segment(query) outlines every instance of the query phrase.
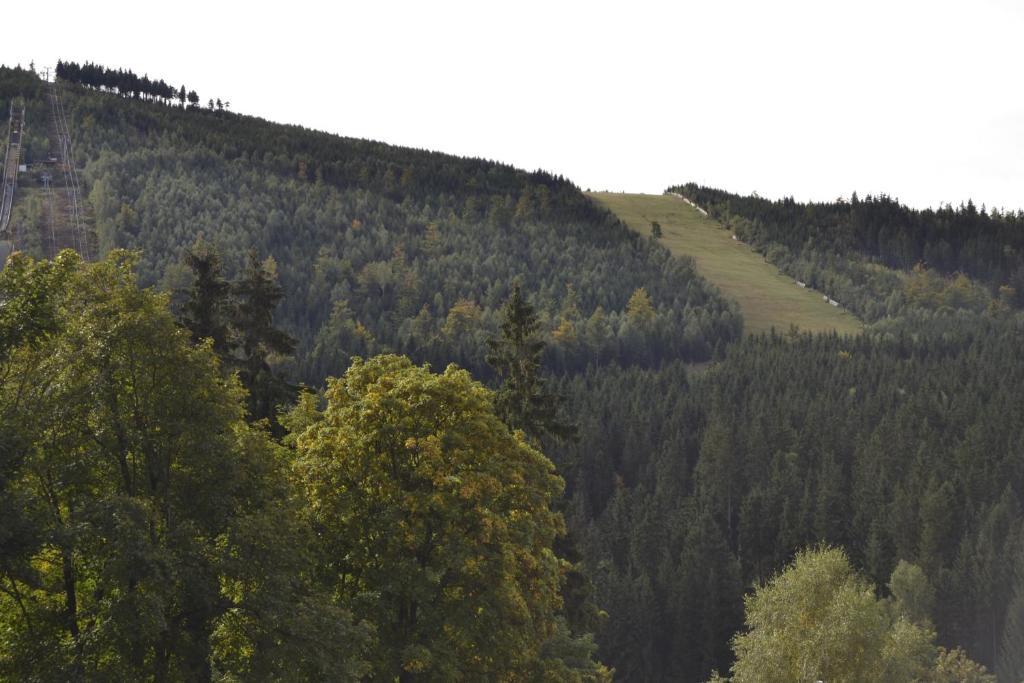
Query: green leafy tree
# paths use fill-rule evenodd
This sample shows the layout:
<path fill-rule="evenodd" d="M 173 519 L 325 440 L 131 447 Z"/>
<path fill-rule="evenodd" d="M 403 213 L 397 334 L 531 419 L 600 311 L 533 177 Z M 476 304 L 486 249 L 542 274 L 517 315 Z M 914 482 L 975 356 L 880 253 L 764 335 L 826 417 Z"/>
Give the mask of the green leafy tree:
<path fill-rule="evenodd" d="M 889 589 L 895 601 L 895 605 L 900 615 L 915 624 L 931 626 L 936 597 L 935 590 L 922 570 L 915 565 L 900 560 L 893 572 L 889 584 Z"/>
<path fill-rule="evenodd" d="M 879 675 L 889 625 L 884 610 L 865 581 L 856 576 L 843 552 L 838 550 L 801 552 L 790 568 L 756 591 L 746 602 L 746 620 L 748 631 L 735 638 L 736 663 L 733 668 L 733 681 L 763 681 L 868 680 Z"/>
<path fill-rule="evenodd" d="M 361 669 L 358 653 L 368 636 L 342 609 L 332 608 L 301 567 L 311 545 L 301 533 L 279 447 L 263 432 L 244 421 L 244 391 L 232 377 L 224 375 L 209 344 L 194 345 L 167 310 L 167 297 L 136 286 L 132 255 L 115 250 L 105 261 L 86 265 L 67 252 L 53 266 L 18 262 L 1 280 L 15 290 L 7 294 L 45 334 L 16 338 L 0 373 L 0 400 L 6 420 L 18 425 L 18 463 L 3 491 L 17 494 L 38 535 L 26 562 L 14 568 L 4 556 L 4 585 L 0 597 L 0 678 L 7 680 L 208 680 L 216 673 L 273 679 L 349 671 L 355 677 Z"/>
<path fill-rule="evenodd" d="M 46 521 L 35 504 L 33 494 L 20 485 L 32 446 L 32 435 L 21 415 L 22 399 L 19 392 L 0 391 L 0 615 L 7 609 L 16 612 L 15 622 L 25 629 L 36 618 L 29 615 L 31 587 L 38 585 L 39 573 L 32 563 L 43 544 Z M 35 344 L 59 328 L 57 302 L 75 263 L 74 257 L 68 252 L 52 262 L 36 262 L 20 253 L 12 256 L 0 273 L 0 374 L 6 375 L 12 367 L 12 356 L 17 356 L 19 347 Z M 43 646 L 38 640 L 23 637 L 18 628 L 5 631 L 7 637 L 0 636 L 0 678 L 19 678 L 9 667 L 10 661 L 20 655 L 31 660 L 44 655 Z"/>
<path fill-rule="evenodd" d="M 971 660 L 962 648 L 956 648 L 949 650 L 939 646 L 934 669 L 924 680 L 928 683 L 996 683 L 997 679 L 995 675 L 990 674 L 985 667 Z M 1018 679 L 1012 678 L 1005 679 L 1012 681 Z"/>
<path fill-rule="evenodd" d="M 894 613 L 887 601 L 877 598 L 873 586 L 853 570 L 844 552 L 833 548 L 801 551 L 789 567 L 746 599 L 746 631 L 734 639 L 735 662 L 732 679 L 735 683 L 785 681 L 929 681 L 962 680 L 948 678 L 949 672 L 975 670 L 980 677 L 963 680 L 994 680 L 985 676 L 983 668 L 969 661 L 960 653 L 937 650 L 933 643 L 934 633 Z M 902 586 L 913 581 L 906 578 L 913 573 L 906 568 L 898 572 L 894 585 Z"/>
<path fill-rule="evenodd" d="M 545 344 L 539 337 L 539 322 L 533 308 L 525 299 L 517 282 L 504 308 L 500 336 L 487 341 L 489 352 L 485 359 L 503 380 L 495 399 L 495 410 L 510 428 L 523 430 L 529 437 L 536 440 L 548 435 L 570 439 L 576 436 L 576 427 L 562 420 L 559 415 L 562 398 L 547 389 L 545 381 L 541 376 L 541 360 Z"/>
<path fill-rule="evenodd" d="M 377 626 L 378 644 L 372 660 L 376 677 L 411 681 L 417 675 L 433 680 L 487 680 L 520 676 L 536 664 L 542 646 L 555 634 L 560 603 L 558 588 L 563 566 L 551 549 L 555 537 L 564 532 L 562 517 L 550 508 L 563 486 L 550 461 L 510 430 L 493 413 L 491 393 L 454 365 L 437 375 L 401 356 L 380 356 L 368 361 L 356 359 L 343 378 L 330 381 L 322 418 L 312 416 L 308 399 L 300 404 L 303 416 L 285 423 L 308 427 L 298 436 L 296 470 L 305 492 L 310 519 L 321 539 L 320 567 L 341 602 L 351 604 L 357 616 Z"/>

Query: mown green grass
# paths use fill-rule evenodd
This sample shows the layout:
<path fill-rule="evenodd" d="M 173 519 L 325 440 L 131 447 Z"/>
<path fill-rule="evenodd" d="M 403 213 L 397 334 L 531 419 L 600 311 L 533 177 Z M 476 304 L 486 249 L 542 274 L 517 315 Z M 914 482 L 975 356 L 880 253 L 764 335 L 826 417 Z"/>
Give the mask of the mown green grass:
<path fill-rule="evenodd" d="M 663 235 L 660 241 L 674 254 L 694 257 L 700 275 L 720 289 L 725 296 L 737 302 L 743 315 L 746 333 L 765 332 L 773 328 L 781 332 L 788 331 L 792 324 L 805 331 L 821 332 L 834 330 L 842 334 L 860 332 L 862 323 L 851 314 L 824 301 L 820 292 L 802 288 L 748 246 L 732 239 L 732 233 L 675 196 L 595 192 L 588 195 L 611 210 L 632 229 L 645 236 L 651 235 L 651 221 L 657 221 L 661 226 Z"/>

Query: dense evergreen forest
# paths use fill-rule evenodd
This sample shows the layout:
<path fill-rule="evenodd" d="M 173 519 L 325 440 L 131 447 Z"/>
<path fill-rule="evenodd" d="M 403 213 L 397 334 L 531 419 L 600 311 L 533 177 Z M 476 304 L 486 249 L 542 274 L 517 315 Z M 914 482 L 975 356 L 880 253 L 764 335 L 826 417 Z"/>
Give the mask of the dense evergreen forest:
<path fill-rule="evenodd" d="M 1024 387 L 1021 216 L 973 209 L 914 212 L 884 197 L 815 206 L 747 198 L 689 185 L 676 188 L 796 277 L 834 295 L 871 325 L 858 337 L 780 332 L 744 338 L 738 310 L 655 240 L 635 235 L 566 179 L 497 163 L 344 138 L 160 97 L 112 96 L 109 84 L 67 76 L 60 84 L 105 261 L 89 265 L 67 254 L 55 263 L 21 258 L 4 271 L 0 322 L 0 437 L 0 546 L 0 676 L 30 680 L 70 679 L 398 680 L 603 680 L 649 681 L 794 680 L 767 652 L 845 652 L 857 642 L 878 656 L 852 674 L 820 660 L 818 672 L 852 680 L 987 681 L 967 656 L 993 670 L 1001 683 L 1024 681 Z M 793 620 L 806 626 L 840 602 L 852 625 L 825 648 L 809 629 L 764 628 L 767 605 L 795 603 L 786 590 L 822 598 Z M 44 85 L 25 70 L 0 69 L 0 98 L 42 99 Z"/>
<path fill-rule="evenodd" d="M 581 444 L 552 452 L 572 481 L 570 510 L 582 521 L 581 548 L 595 562 L 591 573 L 604 608 L 614 615 L 600 636 L 603 651 L 614 652 L 617 672 L 631 680 L 669 679 L 668 671 L 694 681 L 729 660 L 729 636 L 743 625 L 743 595 L 753 584 L 768 579 L 801 548 L 824 542 L 846 548 L 856 566 L 882 586 L 901 559 L 923 568 L 938 597 L 931 618 L 944 645 L 964 645 L 976 659 L 997 667 L 1022 651 L 1021 611 L 1024 606 L 1024 537 L 1019 486 L 1024 479 L 1024 402 L 1019 352 L 1024 326 L 995 323 L 970 316 L 918 322 L 914 329 L 844 338 L 802 335 L 754 338 L 731 348 L 726 360 L 696 379 L 681 365 L 670 365 L 657 372 L 633 368 L 584 375 L 567 381 L 569 399 L 584 417 Z M 1019 680 L 1021 670 L 1008 668 L 1004 680 Z"/>

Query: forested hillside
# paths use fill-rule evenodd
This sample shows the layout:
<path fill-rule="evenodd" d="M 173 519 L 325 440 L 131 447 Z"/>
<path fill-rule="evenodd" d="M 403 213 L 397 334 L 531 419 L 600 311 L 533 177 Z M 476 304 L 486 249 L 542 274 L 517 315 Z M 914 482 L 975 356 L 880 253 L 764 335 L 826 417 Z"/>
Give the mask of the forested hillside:
<path fill-rule="evenodd" d="M 796 286 L 793 278 L 782 273 L 749 245 L 737 239 L 734 233 L 675 195 L 609 193 L 587 193 L 599 203 L 609 208 L 638 234 L 654 236 L 676 256 L 694 259 L 699 274 L 718 287 L 725 296 L 737 303 L 744 320 L 744 333 L 784 331 L 793 326 L 809 332 L 837 332 L 841 334 L 856 334 L 863 324 L 843 308 L 829 304 L 816 289 Z"/>
<path fill-rule="evenodd" d="M 269 361 L 275 374 L 322 389 L 328 376 L 343 376 L 354 357 L 397 351 L 440 368 L 455 361 L 483 379 L 493 378 L 486 341 L 498 335 L 504 305 L 517 281 L 536 316 L 535 332 L 543 338 L 544 362 L 554 371 L 573 373 L 588 367 L 659 366 L 664 360 L 707 361 L 738 337 L 743 323 L 736 311 L 695 274 L 691 263 L 672 258 L 665 249 L 633 234 L 566 180 L 541 172 L 529 173 L 495 163 L 336 137 L 207 108 L 177 106 L 169 99 L 133 90 L 136 80 L 124 75 L 125 90 L 114 95 L 120 72 L 93 67 L 77 70 L 64 64 L 64 75 L 82 82 L 59 81 L 103 253 L 122 246 L 139 253 L 133 269 L 142 283 L 168 290 L 171 306 L 197 343 L 209 336 L 224 369 L 236 371 L 249 394 L 250 417 L 275 415 L 262 399 L 274 395 L 285 405 L 296 400 L 294 388 L 267 378 Z M 551 662 L 566 661 L 580 675 L 589 659 L 585 630 L 599 626 L 586 579 L 575 570 L 564 589 L 571 633 L 554 630 L 543 644 Z M 403 653 L 340 652 L 341 661 L 310 664 L 359 668 L 369 657 L 375 670 L 388 670 Z M 7 70 L 0 81 L 4 92 L 40 99 L 39 81 L 24 71 Z M 347 601 L 340 603 L 380 631 L 391 628 L 386 611 L 369 614 Z M 45 672 L 86 665 L 73 651 L 39 664 Z M 439 645 L 407 666 L 441 672 L 443 651 Z M 11 645 L 10 671 L 17 671 L 33 656 L 25 644 Z M 274 433 L 295 444 L 294 420 L 282 418 Z M 297 339 L 294 348 L 265 324 L 273 311 L 275 324 Z M 239 660 L 216 665 L 245 671 L 255 663 Z M 195 628 L 216 628 L 217 609 Z M 109 659 L 112 640 L 89 656 Z M 144 654 L 117 666 L 150 665 Z M 561 552 L 573 557 L 573 542 L 560 540 Z M 501 635 L 500 623 L 476 633 Z M 26 543 L 29 553 L 42 551 L 37 539 Z M 171 602 L 153 608 L 168 619 Z M 105 614 L 106 605 L 89 605 L 90 613 Z M 211 567 L 208 576 L 224 575 L 224 567 Z M 94 491 L 101 498 L 109 493 L 104 483 Z M 274 662 L 261 662 L 264 671 L 276 671 Z M 557 533 L 559 515 L 545 533 Z M 538 603 L 537 610 L 550 611 L 554 604 Z M 517 630 L 500 637 L 514 643 Z M 498 663 L 497 649 L 484 658 Z M 501 661 L 507 671 L 520 665 Z"/>
<path fill-rule="evenodd" d="M 768 259 L 793 276 L 829 293 L 868 321 L 902 313 L 907 305 L 934 309 L 946 307 L 982 310 L 991 304 L 1024 308 L 1024 212 L 979 209 L 971 202 L 956 208 L 948 205 L 937 209 L 913 210 L 886 196 L 857 198 L 826 203 L 797 203 L 790 198 L 774 201 L 755 196 L 743 196 L 692 184 L 669 188 L 705 208 L 711 216 L 730 227 L 742 239 L 756 245 Z"/>
<path fill-rule="evenodd" d="M 898 666 L 936 683 L 971 656 L 1011 683 L 1024 679 L 1024 359 L 1024 325 L 1014 283 L 1021 266 L 1017 215 L 913 211 L 879 200 L 822 206 L 767 202 L 688 186 L 679 189 L 791 273 L 836 296 L 872 325 L 855 337 L 792 331 L 744 337 L 737 309 L 655 239 L 633 233 L 564 178 L 490 162 L 333 136 L 182 101 L 157 84 L 93 66 L 65 71 L 61 89 L 105 261 L 86 266 L 67 253 L 54 264 L 20 258 L 3 273 L 0 318 L 0 437 L 0 505 L 5 513 L 0 542 L 0 671 L 4 676 L 251 680 L 606 680 L 609 666 L 622 681 L 706 681 L 716 672 L 745 681 L 760 652 L 805 652 L 813 634 L 782 643 L 763 634 L 764 605 L 796 582 L 818 580 L 816 597 L 859 595 L 883 670 Z M 0 98 L 38 97 L 31 73 L 1 70 Z M 914 647 L 905 662 L 880 644 L 898 636 Z M 943 241 L 973 254 L 939 261 Z M 828 607 L 811 604 L 796 623 L 810 623 Z"/>
<path fill-rule="evenodd" d="M 184 250 L 201 236 L 219 250 L 229 273 L 239 271 L 250 248 L 273 257 L 286 295 L 278 317 L 299 342 L 293 375 L 314 385 L 345 368 L 348 357 L 392 350 L 439 364 L 454 360 L 478 373 L 483 371 L 482 341 L 497 328 L 497 310 L 519 277 L 552 336 L 551 361 L 560 369 L 580 369 L 593 361 L 655 364 L 668 357 L 696 361 L 710 359 L 716 345 L 736 338 L 741 324 L 733 310 L 713 295 L 688 264 L 670 258 L 666 251 L 635 237 L 610 214 L 592 205 L 569 181 L 542 172 L 528 173 L 500 164 L 338 137 L 219 111 L 185 109 L 135 100 L 112 101 L 111 96 L 68 86 L 65 105 L 75 126 L 77 154 L 85 160 L 101 246 L 140 249 L 142 279 L 177 289 L 188 282 L 181 265 Z M 651 308 L 630 314 L 629 299 L 643 288 Z"/>
<path fill-rule="evenodd" d="M 1024 482 L 1024 365 L 1019 359 L 1024 328 L 963 315 L 891 332 L 866 333 L 852 338 L 807 335 L 755 338 L 730 349 L 728 359 L 694 380 L 677 364 L 654 373 L 634 368 L 573 378 L 565 387 L 584 417 L 581 444 L 552 452 L 573 481 L 570 509 L 581 520 L 584 556 L 589 557 L 601 604 L 613 615 L 599 641 L 619 673 L 631 680 L 699 679 L 729 661 L 729 636 L 743 625 L 743 595 L 755 583 L 767 580 L 801 548 L 824 542 L 844 547 L 858 567 L 883 587 L 901 559 L 922 567 L 937 595 L 930 617 L 944 645 L 964 645 L 975 658 L 992 666 L 1011 660 L 1024 646 L 1024 519 L 1021 514 L 1021 487 Z M 1018 680 L 1022 671 L 1010 668 L 1005 680 Z"/>

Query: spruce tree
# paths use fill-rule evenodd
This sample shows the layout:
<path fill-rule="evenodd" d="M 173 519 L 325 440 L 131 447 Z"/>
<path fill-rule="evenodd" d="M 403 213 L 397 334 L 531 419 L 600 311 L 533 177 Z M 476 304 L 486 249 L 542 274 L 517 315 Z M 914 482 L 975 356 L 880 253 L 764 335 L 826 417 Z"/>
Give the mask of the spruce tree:
<path fill-rule="evenodd" d="M 500 336 L 487 341 L 489 352 L 485 359 L 503 381 L 496 395 L 495 408 L 497 413 L 507 425 L 514 429 L 520 429 L 535 441 L 544 436 L 553 436 L 560 439 L 575 439 L 577 427 L 562 420 L 559 415 L 563 398 L 548 390 L 540 373 L 544 342 L 538 337 L 539 321 L 533 308 L 523 297 L 520 286 L 517 282 L 503 310 L 504 315 Z"/>
<path fill-rule="evenodd" d="M 232 347 L 229 330 L 228 309 L 230 302 L 231 287 L 222 274 L 222 265 L 220 257 L 216 250 L 200 238 L 193 247 L 185 252 L 185 263 L 194 273 L 194 280 L 184 307 L 182 322 L 191 332 L 193 342 L 197 343 L 208 338 L 212 340 L 214 350 L 223 361 L 227 360 Z"/>
<path fill-rule="evenodd" d="M 283 291 L 277 280 L 276 265 L 272 258 L 260 261 L 255 251 L 250 251 L 246 268 L 240 280 L 229 282 L 223 277 L 220 257 L 212 247 L 200 240 L 186 255 L 186 263 L 196 276 L 183 311 L 182 324 L 191 331 L 194 344 L 209 338 L 225 369 L 238 372 L 240 380 L 249 392 L 250 417 L 255 420 L 268 418 L 273 424 L 277 406 L 292 401 L 294 388 L 275 373 L 271 366 L 272 357 L 291 354 L 296 341 L 286 333 L 274 326 L 273 313 L 283 297 Z"/>
<path fill-rule="evenodd" d="M 290 401 L 295 389 L 274 372 L 270 363 L 272 357 L 290 354 L 294 350 L 295 340 L 285 332 L 276 328 L 273 323 L 273 313 L 283 297 L 283 290 L 277 280 L 276 264 L 271 257 L 261 262 L 253 249 L 251 250 L 243 277 L 232 285 L 235 301 L 232 322 L 237 339 L 239 372 L 243 383 L 250 391 L 250 412 L 254 419 L 273 419 L 277 406 Z"/>
<path fill-rule="evenodd" d="M 997 672 L 1002 680 L 1011 681 L 1024 680 L 1024 571 L 1018 569 L 1013 596 L 1009 604 L 1004 622 L 1001 639 L 1001 644 L 996 665 Z"/>

